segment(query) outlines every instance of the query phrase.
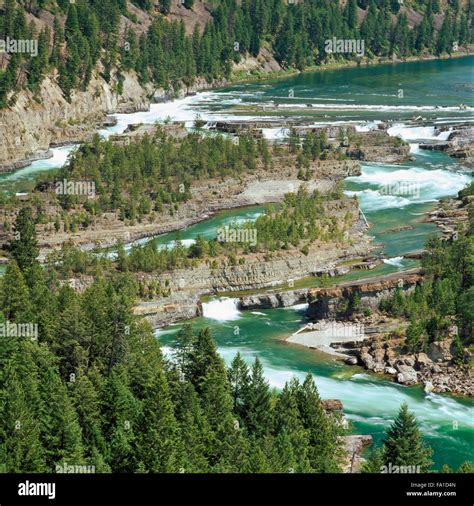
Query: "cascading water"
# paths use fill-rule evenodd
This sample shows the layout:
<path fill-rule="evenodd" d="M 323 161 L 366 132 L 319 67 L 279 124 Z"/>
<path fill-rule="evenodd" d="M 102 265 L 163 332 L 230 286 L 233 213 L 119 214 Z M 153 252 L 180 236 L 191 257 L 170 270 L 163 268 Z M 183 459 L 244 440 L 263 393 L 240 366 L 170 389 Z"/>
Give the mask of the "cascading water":
<path fill-rule="evenodd" d="M 388 132 L 411 142 L 411 152 L 417 160 L 397 166 L 382 164 L 363 164 L 361 177 L 348 180 L 348 191 L 359 197 L 360 204 L 372 226 L 371 231 L 385 247 L 386 267 L 398 269 L 408 263 L 403 253 L 422 248 L 428 235 L 436 231 L 436 226 L 419 221 L 429 209 L 430 203 L 443 196 L 455 195 L 471 178 L 446 154 L 419 149 L 419 142 L 445 141 L 450 129 L 438 133 L 435 127 L 455 122 L 472 123 L 472 98 L 465 84 L 472 68 L 473 58 L 400 64 L 396 69 L 403 83 L 405 102 L 397 97 L 397 84 L 386 77 L 393 76 L 393 65 L 346 69 L 302 75 L 269 83 L 241 84 L 224 91 L 214 90 L 164 104 L 153 104 L 147 112 L 117 115 L 118 125 L 101 130 L 103 137 L 122 132 L 128 124 L 149 123 L 168 118 L 192 127 L 197 114 L 205 121 L 263 119 L 305 119 L 316 125 L 343 123 L 355 125 L 358 131 L 376 130 L 384 122 L 395 121 Z M 204 317 L 193 322 L 197 327 L 210 326 L 222 355 L 228 364 L 238 351 L 250 362 L 259 356 L 271 385 L 280 389 L 293 375 L 302 378 L 308 373 L 314 376 L 322 397 L 341 399 L 348 417 L 353 421 L 356 432 L 372 434 L 377 441 L 382 435 L 384 427 L 393 420 L 401 403 L 405 401 L 418 417 L 422 430 L 435 450 L 435 463 L 438 468 L 444 463 L 455 466 L 472 457 L 472 402 L 433 394 L 427 395 L 418 387 L 403 387 L 320 356 L 316 352 L 287 345 L 279 339 L 296 331 L 304 321 L 304 308 L 277 309 L 248 312 L 238 310 L 238 299 L 228 298 L 203 303 Z M 62 166 L 73 147 L 53 148 L 53 158 L 39 161 L 13 174 L 0 175 L 0 189 L 11 190 L 19 182 L 38 172 Z M 225 220 L 214 218 L 183 231 L 182 239 L 194 239 L 197 233 L 210 237 Z M 172 326 L 157 333 L 167 356 L 172 355 L 175 334 L 180 326 Z M 407 181 L 420 190 L 418 195 L 390 195 L 385 187 Z M 429 116 L 433 126 L 415 126 L 406 122 L 419 114 Z M 263 133 L 269 138 L 279 139 L 288 133 L 282 128 L 270 128 Z M 268 112 L 248 113 L 256 105 L 269 105 Z M 163 243 L 172 244 L 175 233 L 161 237 Z M 400 227 L 409 227 L 407 231 L 389 232 Z M 459 110 L 459 103 L 469 104 L 466 110 Z M 295 99 L 289 100 L 291 89 Z M 423 77 L 427 85 L 420 86 Z"/>
<path fill-rule="evenodd" d="M 210 301 L 202 304 L 203 314 L 204 317 L 214 320 L 223 321 L 236 320 L 240 318 L 241 316 L 238 306 L 239 299 L 235 298 L 223 298 Z"/>

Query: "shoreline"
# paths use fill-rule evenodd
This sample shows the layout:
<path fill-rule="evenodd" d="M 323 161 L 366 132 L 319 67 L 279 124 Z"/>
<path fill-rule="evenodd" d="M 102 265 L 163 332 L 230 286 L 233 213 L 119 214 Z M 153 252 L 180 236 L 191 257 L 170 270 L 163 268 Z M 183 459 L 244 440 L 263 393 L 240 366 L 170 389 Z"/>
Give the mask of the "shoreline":
<path fill-rule="evenodd" d="M 153 103 L 169 103 L 210 90 L 223 90 L 237 84 L 242 84 L 256 82 L 261 82 L 284 79 L 302 74 L 308 74 L 348 68 L 359 68 L 386 65 L 395 65 L 407 63 L 465 58 L 474 56 L 474 50 L 456 55 L 445 55 L 437 56 L 431 55 L 420 57 L 409 57 L 405 59 L 391 59 L 387 58 L 380 61 L 367 60 L 363 62 L 355 62 L 351 61 L 343 63 L 334 63 L 326 65 L 307 67 L 309 68 L 300 71 L 296 69 L 287 71 L 283 70 L 279 71 L 266 72 L 254 77 L 248 75 L 242 78 L 233 79 L 232 76 L 227 80 L 216 80 L 216 82 L 207 83 L 198 87 L 197 91 L 185 91 L 182 89 L 176 91 L 171 94 L 165 94 L 164 99 L 159 102 L 150 102 L 147 108 L 140 108 L 128 113 L 120 113 L 118 110 L 110 112 L 104 116 L 103 121 L 100 125 L 96 124 L 94 130 L 95 135 L 105 126 L 109 126 L 107 117 L 117 114 L 132 114 L 138 112 L 149 112 L 150 108 Z M 60 146 L 64 147 L 77 145 L 86 142 L 87 138 L 82 139 L 69 142 L 51 142 L 46 150 L 41 150 L 36 154 L 32 154 L 29 158 L 20 159 L 4 164 L 0 165 L 0 174 L 10 174 L 28 166 L 37 161 L 53 156 L 44 157 L 50 150 Z M 85 126 L 88 123 L 81 123 Z"/>

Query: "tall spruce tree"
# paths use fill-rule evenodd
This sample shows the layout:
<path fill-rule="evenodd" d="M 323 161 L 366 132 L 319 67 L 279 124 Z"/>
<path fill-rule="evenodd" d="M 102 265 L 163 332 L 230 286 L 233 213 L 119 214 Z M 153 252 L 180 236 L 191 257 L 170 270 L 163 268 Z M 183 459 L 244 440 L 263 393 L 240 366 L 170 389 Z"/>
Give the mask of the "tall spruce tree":
<path fill-rule="evenodd" d="M 25 271 L 32 266 L 39 254 L 38 242 L 37 242 L 35 225 L 32 213 L 32 209 L 29 207 L 25 207 L 20 210 L 14 226 L 14 237 L 10 245 L 11 252 L 19 267 L 23 271 Z"/>
<path fill-rule="evenodd" d="M 386 436 L 383 442 L 383 459 L 385 465 L 400 466 L 419 466 L 420 472 L 424 472 L 428 471 L 432 463 L 430 459 L 433 450 L 424 442 L 415 417 L 413 414 L 408 411 L 408 407 L 405 402 L 401 407 L 398 415 L 396 419 L 386 432 Z"/>

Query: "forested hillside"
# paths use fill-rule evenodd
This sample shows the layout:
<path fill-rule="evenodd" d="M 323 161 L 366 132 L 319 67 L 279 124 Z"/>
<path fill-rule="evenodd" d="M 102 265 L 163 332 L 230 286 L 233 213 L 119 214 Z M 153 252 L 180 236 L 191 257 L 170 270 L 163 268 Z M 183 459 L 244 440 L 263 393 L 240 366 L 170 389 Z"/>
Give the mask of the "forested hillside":
<path fill-rule="evenodd" d="M 427 277 L 426 281 L 415 290 L 413 294 L 404 295 L 399 291 L 391 298 L 382 302 L 381 309 L 389 314 L 406 317 L 410 322 L 406 335 L 406 349 L 412 353 L 425 352 L 431 343 L 442 340 L 449 335 L 448 329 L 454 322 L 459 330 L 455 335 L 453 345 L 456 364 L 464 364 L 468 359 L 463 348 L 473 344 L 474 330 L 474 290 L 473 286 L 474 270 L 473 258 L 474 238 L 473 234 L 474 222 L 473 206 L 469 211 L 469 223 L 464 231 L 453 242 L 432 238 L 426 243 L 427 253 L 421 262 Z M 459 197 L 473 196 L 474 184 L 472 184 L 460 192 Z"/>
<path fill-rule="evenodd" d="M 118 92 L 121 85 L 121 72 L 134 70 L 142 83 L 152 82 L 157 87 L 192 83 L 198 75 L 209 81 L 230 77 L 233 65 L 248 55 L 257 56 L 265 45 L 283 68 L 304 69 L 337 58 L 342 60 L 357 58 L 354 53 L 330 54 L 325 49 L 325 41 L 334 38 L 364 40 L 366 57 L 391 56 L 403 57 L 425 53 L 440 55 L 453 52 L 472 41 L 472 2 L 428 0 L 407 1 L 405 6 L 394 0 L 350 0 L 340 3 L 330 0 L 311 0 L 287 3 L 283 0 L 230 0 L 198 2 L 187 0 L 183 3 L 172 0 L 102 0 L 79 0 L 72 2 L 65 0 L 4 0 L 0 22 L 0 40 L 37 40 L 38 46 L 35 55 L 7 50 L 0 58 L 0 108 L 15 102 L 15 91 L 27 88 L 35 92 L 46 74 L 54 74 L 67 99 L 74 89 L 85 89 L 96 68 L 107 81 L 116 72 Z"/>
<path fill-rule="evenodd" d="M 0 300 L 0 323 L 3 329 L 28 321 L 38 322 L 38 333 L 12 337 L 6 331 L 0 335 L 0 472 L 58 472 L 71 466 L 91 472 L 338 472 L 344 460 L 342 435 L 346 433 L 338 414 L 326 415 L 311 375 L 303 383 L 293 378 L 279 394 L 272 390 L 264 377 L 261 363 L 257 359 L 250 369 L 238 354 L 228 370 L 218 354 L 209 329 L 194 330 L 185 325 L 177 338 L 174 356 L 165 358 L 151 329 L 144 321 L 132 316 L 133 280 L 126 274 L 109 281 L 98 273 L 95 283 L 81 295 L 58 281 L 53 272 L 42 268 L 35 259 L 38 251 L 30 209 L 23 209 L 16 225 L 21 238 L 12 244 L 14 256 L 1 283 Z"/>

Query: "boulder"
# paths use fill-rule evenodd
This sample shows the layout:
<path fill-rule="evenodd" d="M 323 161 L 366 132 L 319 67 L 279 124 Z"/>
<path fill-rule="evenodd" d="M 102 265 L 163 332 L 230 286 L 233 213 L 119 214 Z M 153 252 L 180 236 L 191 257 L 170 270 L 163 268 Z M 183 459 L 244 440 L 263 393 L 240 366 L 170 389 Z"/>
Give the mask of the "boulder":
<path fill-rule="evenodd" d="M 377 348 L 373 353 L 375 361 L 379 363 L 383 363 L 385 358 L 385 350 L 381 348 Z"/>
<path fill-rule="evenodd" d="M 450 349 L 451 345 L 451 339 L 445 339 L 441 341 L 434 342 L 429 345 L 428 354 L 429 358 L 433 361 L 440 362 L 448 361 L 452 360 L 452 357 Z"/>
<path fill-rule="evenodd" d="M 341 411 L 343 410 L 343 405 L 341 401 L 337 399 L 328 399 L 324 400 L 321 400 L 321 405 L 322 407 L 326 412 Z"/>
<path fill-rule="evenodd" d="M 397 374 L 397 370 L 393 367 L 386 367 L 385 369 L 385 373 L 388 374 L 393 375 Z"/>
<path fill-rule="evenodd" d="M 415 358 L 412 356 L 406 356 L 404 357 L 403 358 L 403 363 L 408 366 L 411 367 L 413 367 L 415 364 Z"/>
<path fill-rule="evenodd" d="M 384 362 L 374 362 L 373 371 L 377 373 L 383 373 L 386 367 Z"/>
<path fill-rule="evenodd" d="M 442 370 L 441 366 L 437 364 L 433 364 L 431 369 L 433 373 L 439 374 Z"/>
<path fill-rule="evenodd" d="M 373 357 L 367 352 L 362 352 L 361 350 L 360 358 L 363 363 L 367 369 L 372 370 L 374 369 L 375 365 L 375 363 Z"/>
<path fill-rule="evenodd" d="M 430 368 L 433 364 L 431 360 L 426 353 L 418 353 L 416 356 L 416 365 L 420 368 Z"/>
<path fill-rule="evenodd" d="M 424 389 L 425 393 L 431 393 L 434 389 L 434 387 L 431 381 L 426 381 L 424 385 Z"/>
<path fill-rule="evenodd" d="M 392 348 L 388 347 L 386 350 L 385 355 L 385 359 L 392 367 L 397 357 L 395 352 Z"/>
<path fill-rule="evenodd" d="M 417 374 L 413 367 L 406 365 L 401 364 L 397 366 L 399 372 L 397 376 L 397 381 L 402 384 L 409 385 L 413 385 L 417 383 Z"/>
<path fill-rule="evenodd" d="M 346 364 L 351 365 L 357 365 L 358 361 L 356 357 L 354 356 L 350 356 L 345 360 Z"/>

